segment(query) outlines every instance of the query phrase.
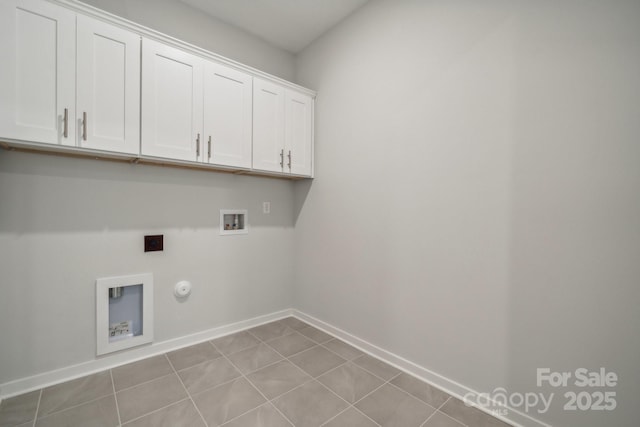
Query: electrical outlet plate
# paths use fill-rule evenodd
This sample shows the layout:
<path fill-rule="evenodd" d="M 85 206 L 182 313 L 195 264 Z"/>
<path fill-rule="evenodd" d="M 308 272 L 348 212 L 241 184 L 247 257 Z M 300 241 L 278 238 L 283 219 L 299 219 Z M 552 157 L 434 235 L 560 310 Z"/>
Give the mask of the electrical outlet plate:
<path fill-rule="evenodd" d="M 163 251 L 163 235 L 145 235 L 144 238 L 144 252 L 159 251 Z"/>

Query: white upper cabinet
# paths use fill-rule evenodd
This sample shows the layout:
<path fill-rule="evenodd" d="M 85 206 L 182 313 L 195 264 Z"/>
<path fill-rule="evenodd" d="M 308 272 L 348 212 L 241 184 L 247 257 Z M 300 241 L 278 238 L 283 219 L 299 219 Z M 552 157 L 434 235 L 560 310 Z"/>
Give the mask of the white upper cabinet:
<path fill-rule="evenodd" d="M 285 93 L 285 151 L 287 158 L 287 163 L 284 170 L 297 175 L 311 176 L 312 172 L 313 128 L 312 129 L 313 117 L 313 101 L 311 97 L 307 95 L 287 89 Z"/>
<path fill-rule="evenodd" d="M 312 176 L 313 137 L 313 99 L 309 96 L 260 79 L 255 78 L 254 83 L 253 169 L 305 176 Z"/>
<path fill-rule="evenodd" d="M 190 161 L 202 161 L 203 151 L 202 131 L 203 111 L 203 80 L 202 75 L 203 59 L 184 51 L 147 39 L 143 39 L 142 56 L 142 96 L 141 151 L 143 155 Z"/>
<path fill-rule="evenodd" d="M 75 127 L 73 123 L 75 116 L 75 29 L 76 13 L 50 3 L 37 0 L 1 0 L 0 5 L 0 57 L 2 61 L 0 68 L 0 137 L 34 142 L 63 145 L 75 145 Z"/>
<path fill-rule="evenodd" d="M 276 172 L 284 172 L 284 127 L 285 105 L 285 91 L 283 87 L 254 77 L 253 104 L 253 168 L 257 170 Z"/>
<path fill-rule="evenodd" d="M 252 77 L 247 74 L 210 61 L 205 61 L 204 70 L 204 131 L 206 154 L 203 161 L 207 163 L 244 168 L 251 168 L 252 144 Z"/>
<path fill-rule="evenodd" d="M 93 156 L 129 158 L 136 157 L 141 161 L 206 166 L 212 168 L 296 177 L 313 177 L 313 151 L 314 93 L 292 84 L 94 9 L 89 10 L 79 2 L 56 0 L 0 0 L 0 141 L 11 146 L 27 147 L 47 151 L 84 153 Z"/>
<path fill-rule="evenodd" d="M 77 110 L 76 131 L 77 145 L 82 147 L 123 153 L 138 154 L 140 142 L 140 47 L 141 39 L 139 35 L 87 17 L 79 15 L 77 19 Z"/>

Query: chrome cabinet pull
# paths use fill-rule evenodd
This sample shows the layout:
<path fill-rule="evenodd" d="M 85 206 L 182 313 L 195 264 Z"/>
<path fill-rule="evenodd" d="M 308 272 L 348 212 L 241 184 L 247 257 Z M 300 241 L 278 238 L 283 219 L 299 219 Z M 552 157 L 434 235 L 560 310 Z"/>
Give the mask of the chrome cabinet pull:
<path fill-rule="evenodd" d="M 289 150 L 288 155 L 288 166 L 291 171 L 292 157 L 291 150 Z"/>
<path fill-rule="evenodd" d="M 280 161 L 280 165 L 282 169 L 284 166 L 284 149 L 282 149 L 280 153 L 281 160 Z"/>
<path fill-rule="evenodd" d="M 197 143 L 196 150 L 197 157 L 201 156 L 200 155 L 200 133 L 197 134 L 196 143 Z"/>
<path fill-rule="evenodd" d="M 68 108 L 65 108 L 64 110 L 63 125 L 63 134 L 64 138 L 68 138 Z"/>
<path fill-rule="evenodd" d="M 208 141 L 208 157 L 210 160 L 211 156 L 211 151 L 212 143 L 211 138 L 212 140 L 211 136 L 209 136 Z"/>
<path fill-rule="evenodd" d="M 83 141 L 86 141 L 87 139 L 87 113 L 85 112 L 83 112 L 82 129 L 82 137 Z"/>

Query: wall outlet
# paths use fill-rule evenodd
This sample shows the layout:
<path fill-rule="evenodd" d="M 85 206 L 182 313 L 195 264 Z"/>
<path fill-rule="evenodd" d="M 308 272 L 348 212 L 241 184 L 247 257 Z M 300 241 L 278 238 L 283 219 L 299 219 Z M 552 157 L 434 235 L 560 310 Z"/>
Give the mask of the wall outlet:
<path fill-rule="evenodd" d="M 263 214 L 270 214 L 271 208 L 270 202 L 263 202 Z"/>

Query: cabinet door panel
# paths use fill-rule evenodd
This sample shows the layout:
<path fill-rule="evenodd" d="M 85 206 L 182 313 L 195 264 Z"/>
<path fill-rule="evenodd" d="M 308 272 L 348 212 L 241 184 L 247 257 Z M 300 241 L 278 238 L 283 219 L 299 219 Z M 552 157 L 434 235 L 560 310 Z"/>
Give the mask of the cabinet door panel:
<path fill-rule="evenodd" d="M 78 145 L 89 148 L 135 154 L 139 154 L 140 132 L 140 37 L 134 33 L 82 16 L 78 16 L 78 33 L 77 48 L 78 68 L 77 92 L 78 122 L 81 126 L 77 131 Z M 86 113 L 87 120 L 85 137 L 82 123 L 83 113 Z"/>
<path fill-rule="evenodd" d="M 0 69 L 0 136 L 27 141 L 66 145 L 75 145 L 73 120 L 75 116 L 75 14 L 65 9 L 40 0 L 11 0 L 0 3 L 0 56 L 5 62 Z M 67 137 L 64 136 L 64 126 L 65 108 L 68 122 Z"/>
<path fill-rule="evenodd" d="M 142 141 L 141 148 L 142 154 L 146 155 L 183 160 L 197 161 L 202 159 L 203 150 L 202 135 L 203 102 L 202 79 L 202 59 L 193 55 L 159 43 L 143 39 L 142 66 Z"/>
<path fill-rule="evenodd" d="M 253 126 L 253 169 L 277 172 L 283 172 L 281 155 L 284 149 L 284 113 L 285 107 L 284 88 L 262 80 L 254 78 L 254 90 L 253 109 L 254 113 Z"/>
<path fill-rule="evenodd" d="M 205 162 L 222 165 L 247 168 L 251 168 L 252 120 L 252 76 L 222 65 L 209 62 L 205 62 L 204 91 L 204 133 L 207 152 L 209 138 L 211 138 L 211 156 L 205 156 Z"/>
<path fill-rule="evenodd" d="M 312 98 L 306 95 L 289 90 L 287 90 L 285 97 L 286 101 L 285 124 L 285 151 L 287 158 L 286 160 L 285 171 L 299 175 L 312 176 L 312 160 L 313 150 L 312 143 L 313 131 L 312 127 L 313 109 L 313 102 Z"/>

